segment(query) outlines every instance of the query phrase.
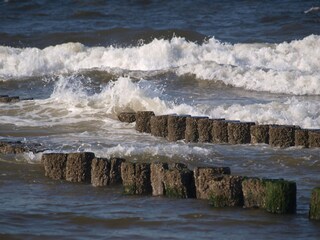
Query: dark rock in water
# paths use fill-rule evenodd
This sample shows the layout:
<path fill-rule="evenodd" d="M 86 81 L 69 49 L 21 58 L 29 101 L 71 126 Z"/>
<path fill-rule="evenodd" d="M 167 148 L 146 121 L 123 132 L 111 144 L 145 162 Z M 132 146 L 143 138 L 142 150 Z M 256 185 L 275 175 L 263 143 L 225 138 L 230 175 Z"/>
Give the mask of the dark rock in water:
<path fill-rule="evenodd" d="M 247 208 L 260 208 L 265 209 L 266 207 L 266 184 L 264 180 L 257 178 L 245 178 L 242 183 L 242 188 L 244 200 L 244 207 Z"/>
<path fill-rule="evenodd" d="M 109 185 L 110 179 L 110 162 L 108 159 L 104 158 L 95 158 L 92 160 L 91 169 L 91 184 L 94 186 L 105 186 Z"/>
<path fill-rule="evenodd" d="M 219 176 L 223 174 L 230 174 L 230 168 L 228 167 L 199 167 L 194 169 L 194 175 L 196 191 L 196 197 L 199 199 L 209 199 L 211 181 L 214 181 L 215 177 Z"/>
<path fill-rule="evenodd" d="M 3 97 L 0 97 L 0 103 L 11 103 L 18 102 L 20 100 L 19 97 L 16 96 L 12 97 L 8 97 L 7 95 L 3 95 Z"/>
<path fill-rule="evenodd" d="M 167 139 L 170 141 L 174 141 L 181 140 L 185 138 L 186 120 L 187 117 L 190 117 L 190 115 L 169 115 L 168 118 L 168 135 Z"/>
<path fill-rule="evenodd" d="M 84 152 L 82 153 L 71 153 L 67 155 L 66 172 L 66 180 L 72 182 L 88 182 L 88 184 L 91 180 L 91 163 L 95 156 L 94 153 L 88 152 Z"/>
<path fill-rule="evenodd" d="M 320 130 L 318 129 L 316 130 L 309 130 L 308 134 L 309 138 L 309 147 L 320 147 Z"/>
<path fill-rule="evenodd" d="M 131 123 L 136 121 L 136 113 L 134 112 L 123 112 L 119 114 L 118 117 L 119 121 L 124 122 Z"/>
<path fill-rule="evenodd" d="M 295 213 L 296 211 L 296 184 L 295 182 L 287 181 L 280 179 L 278 180 L 267 180 L 265 181 L 266 191 L 266 198 L 265 203 L 266 209 L 268 212 L 280 214 L 284 214 Z"/>
<path fill-rule="evenodd" d="M 150 111 L 138 111 L 136 114 L 136 130 L 140 132 L 151 133 L 151 129 L 150 122 L 151 117 L 155 115 L 154 112 Z"/>
<path fill-rule="evenodd" d="M 151 177 L 152 195 L 155 196 L 161 196 L 165 195 L 165 187 L 164 185 L 165 173 L 168 169 L 168 164 L 166 163 L 151 163 L 150 167 L 151 171 Z"/>
<path fill-rule="evenodd" d="M 194 117 L 187 117 L 186 120 L 185 138 L 185 141 L 188 142 L 198 142 L 199 137 L 198 128 L 198 121 L 202 119 L 206 119 L 209 117 L 196 116 Z"/>
<path fill-rule="evenodd" d="M 187 168 L 184 164 L 177 164 L 169 166 L 169 169 L 165 171 L 164 181 L 163 181 L 165 189 L 165 196 L 169 197 L 182 198 L 195 198 L 195 185 L 194 181 L 193 172 Z"/>
<path fill-rule="evenodd" d="M 247 144 L 251 142 L 251 139 L 250 128 L 252 126 L 256 124 L 252 122 L 228 122 L 228 143 L 231 144 Z"/>
<path fill-rule="evenodd" d="M 320 220 L 320 188 L 318 187 L 319 188 L 314 188 L 311 195 L 310 206 L 309 214 L 309 218 L 313 220 Z"/>
<path fill-rule="evenodd" d="M 243 202 L 242 183 L 243 178 L 239 176 L 221 175 L 223 176 L 218 176 L 213 179 L 210 184 L 209 199 L 210 204 L 214 207 L 228 207 L 243 206 Z"/>
<path fill-rule="evenodd" d="M 28 151 L 28 150 L 24 143 L 23 145 L 21 142 L 0 142 L 0 153 L 5 154 L 20 154 Z"/>
<path fill-rule="evenodd" d="M 296 129 L 295 132 L 295 146 L 302 146 L 306 148 L 308 148 L 309 144 L 309 137 L 308 132 L 310 132 L 306 129 Z"/>
<path fill-rule="evenodd" d="M 296 127 L 295 126 L 277 125 L 270 125 L 269 130 L 269 144 L 274 147 L 279 147 L 283 148 L 293 146 L 295 145 L 295 135 L 294 135 Z"/>
<path fill-rule="evenodd" d="M 47 153 L 42 155 L 42 157 L 41 161 L 44 167 L 45 172 L 45 176 L 51 178 L 55 180 L 57 180 L 62 179 L 60 180 L 66 179 L 66 168 L 67 158 L 67 154 L 61 153 Z"/>
<path fill-rule="evenodd" d="M 168 116 L 170 115 L 162 115 L 160 116 L 152 116 L 150 120 L 151 132 L 151 133 L 153 136 L 162 137 L 166 138 L 168 134 Z"/>
<path fill-rule="evenodd" d="M 150 176 L 150 164 L 146 163 L 139 163 L 123 162 L 121 165 L 121 175 L 125 194 L 134 195 L 142 195 L 151 194 L 152 190 Z"/>
<path fill-rule="evenodd" d="M 253 125 L 250 127 L 251 139 L 251 143 L 254 144 L 262 143 L 269 144 L 269 125 Z"/>

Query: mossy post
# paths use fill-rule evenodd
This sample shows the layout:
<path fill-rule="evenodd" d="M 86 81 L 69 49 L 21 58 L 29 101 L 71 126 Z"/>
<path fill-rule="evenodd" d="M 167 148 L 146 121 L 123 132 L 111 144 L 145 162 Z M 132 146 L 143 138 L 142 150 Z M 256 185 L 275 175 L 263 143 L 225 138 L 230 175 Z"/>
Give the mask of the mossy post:
<path fill-rule="evenodd" d="M 268 212 L 280 214 L 291 214 L 296 212 L 296 184 L 295 182 L 287 181 L 280 179 L 278 180 L 267 180 L 265 181 L 266 191 L 265 207 Z"/>
<path fill-rule="evenodd" d="M 311 195 L 310 206 L 309 214 L 309 218 L 313 220 L 317 220 L 320 221 L 320 187 L 316 187 L 318 188 L 314 188 Z"/>
<path fill-rule="evenodd" d="M 163 181 L 165 189 L 165 196 L 169 197 L 180 198 L 194 198 L 195 196 L 195 185 L 194 181 L 193 172 L 187 168 L 184 164 L 171 164 L 171 167 L 169 164 L 169 169 L 165 171 L 164 181 Z"/>
<path fill-rule="evenodd" d="M 198 124 L 199 120 L 208 118 L 209 117 L 195 116 L 193 117 L 187 117 L 186 120 L 185 140 L 187 142 L 198 142 L 199 138 L 198 128 Z"/>
<path fill-rule="evenodd" d="M 133 195 L 136 193 L 135 174 L 135 163 L 129 162 L 123 162 L 121 165 L 121 175 L 123 187 L 124 194 Z"/>
<path fill-rule="evenodd" d="M 309 130 L 308 134 L 309 138 L 309 147 L 320 147 L 320 129 L 315 129 L 317 130 Z"/>
<path fill-rule="evenodd" d="M 295 132 L 295 146 L 302 146 L 306 148 L 308 148 L 309 144 L 309 137 L 308 132 L 310 132 L 306 129 L 296 129 Z"/>
<path fill-rule="evenodd" d="M 260 208 L 265 209 L 266 207 L 266 185 L 264 180 L 263 179 L 255 178 L 245 178 L 242 182 L 242 187 L 244 202 L 244 207 L 247 208 Z"/>
<path fill-rule="evenodd" d="M 151 133 L 151 129 L 150 122 L 151 117 L 155 115 L 153 111 L 138 111 L 136 114 L 136 125 L 135 129 L 140 132 Z"/>
<path fill-rule="evenodd" d="M 173 141 L 181 140 L 185 138 L 186 120 L 187 117 L 190 117 L 190 115 L 169 115 L 168 118 L 168 133 L 167 140 L 175 142 Z"/>
<path fill-rule="evenodd" d="M 144 195 L 151 194 L 152 192 L 151 182 L 150 177 L 150 164 L 146 163 L 140 163 L 122 162 L 121 167 L 121 174 L 124 191 L 125 194 L 132 195 Z"/>
<path fill-rule="evenodd" d="M 150 120 L 151 134 L 152 135 L 158 137 L 162 137 L 166 138 L 168 134 L 168 115 L 162 115 L 158 116 L 152 116 Z"/>
<path fill-rule="evenodd" d="M 242 183 L 243 177 L 238 176 L 222 175 L 223 176 L 218 176 L 214 178 L 211 182 L 210 187 L 209 200 L 210 204 L 214 207 L 233 207 L 237 206 L 241 207 L 243 206 L 243 202 Z"/>
<path fill-rule="evenodd" d="M 67 154 L 61 153 L 46 153 L 48 154 L 43 154 L 42 157 L 41 161 L 43 164 L 45 172 L 45 176 L 56 180 L 61 179 L 66 179 L 66 170 Z"/>
<path fill-rule="evenodd" d="M 196 191 L 196 197 L 199 199 L 209 199 L 210 189 L 211 183 L 214 179 L 217 176 L 225 174 L 230 174 L 230 168 L 228 167 L 198 167 L 194 169 L 194 175 Z"/>
<path fill-rule="evenodd" d="M 123 112 L 119 114 L 118 117 L 119 121 L 124 122 L 131 123 L 136 121 L 136 113 L 134 112 Z"/>
<path fill-rule="evenodd" d="M 91 163 L 95 156 L 94 153 L 90 152 L 83 152 L 81 153 L 70 153 L 67 155 L 66 170 L 66 180 L 72 182 L 85 182 L 90 183 L 91 181 Z"/>
<path fill-rule="evenodd" d="M 269 125 L 254 125 L 250 127 L 251 138 L 251 142 L 252 144 L 256 144 L 260 143 L 269 144 Z"/>
<path fill-rule="evenodd" d="M 231 144 L 247 144 L 251 142 L 251 139 L 250 128 L 252 126 L 256 124 L 252 122 L 229 122 L 228 125 L 228 143 Z"/>
<path fill-rule="evenodd" d="M 294 146 L 295 144 L 295 129 L 297 128 L 296 126 L 278 125 L 270 125 L 269 130 L 269 144 L 274 147 L 286 148 L 287 147 Z"/>

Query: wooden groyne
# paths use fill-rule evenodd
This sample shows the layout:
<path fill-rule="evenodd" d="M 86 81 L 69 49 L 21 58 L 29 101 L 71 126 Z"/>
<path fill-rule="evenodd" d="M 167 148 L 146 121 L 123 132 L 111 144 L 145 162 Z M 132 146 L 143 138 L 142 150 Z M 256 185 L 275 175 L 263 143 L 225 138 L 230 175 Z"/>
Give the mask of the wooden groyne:
<path fill-rule="evenodd" d="M 136 119 L 136 130 L 140 132 L 149 133 L 154 136 L 166 138 L 169 141 L 185 140 L 187 142 L 197 142 L 219 144 L 268 144 L 273 147 L 285 148 L 295 146 L 310 148 L 320 147 L 320 129 L 302 129 L 301 127 L 293 125 L 276 125 L 272 124 L 268 125 L 260 125 L 253 122 L 243 122 L 236 120 L 216 119 L 212 119 L 202 116 L 178 115 L 177 114 L 163 115 L 156 116 L 153 111 L 140 111 L 136 112 L 124 112 L 119 115 L 119 120 L 125 122 L 134 122 Z"/>
<path fill-rule="evenodd" d="M 142 162 L 130 162 L 120 158 L 96 158 L 93 152 L 83 152 L 81 153 L 53 153 L 43 154 L 41 161 L 44 167 L 45 176 L 49 177 L 56 180 L 65 180 L 70 182 L 87 183 L 97 186 L 104 187 L 115 184 L 121 184 L 123 188 L 123 193 L 130 195 L 142 195 L 159 196 L 179 198 L 194 198 L 207 200 L 212 207 L 230 207 L 261 208 L 271 213 L 282 214 L 288 214 L 295 213 L 296 209 L 296 182 L 288 181 L 281 179 L 270 179 L 250 178 L 242 176 L 235 176 L 231 175 L 231 170 L 227 167 L 197 167 L 192 170 L 182 163 L 168 163 L 154 162 L 150 163 Z"/>
<path fill-rule="evenodd" d="M 95 187 L 107 187 L 111 185 L 122 185 L 124 194 L 133 195 L 143 195 L 158 196 L 180 198 L 195 198 L 205 200 L 213 207 L 232 207 L 255 208 L 265 209 L 268 212 L 278 214 L 291 214 L 296 212 L 296 200 L 297 190 L 296 183 L 282 179 L 267 179 L 252 177 L 231 175 L 231 171 L 229 167 L 197 167 L 190 169 L 184 164 L 180 163 L 146 162 L 129 162 L 122 158 L 97 158 L 94 153 L 89 152 L 75 153 L 46 153 L 42 154 L 41 162 L 43 165 L 45 176 L 55 180 L 62 180 L 70 182 L 90 184 Z M 0 142 L 0 154 L 19 154 L 30 151 L 37 152 L 45 151 L 43 146 L 35 144 L 28 146 L 20 142 Z M 320 220 L 320 193 L 319 188 L 315 188 L 312 193 L 310 204 L 309 218 L 312 220 Z"/>
<path fill-rule="evenodd" d="M 20 101 L 29 100 L 33 100 L 33 98 L 21 98 L 18 96 L 1 95 L 0 95 L 0 103 L 15 103 Z"/>

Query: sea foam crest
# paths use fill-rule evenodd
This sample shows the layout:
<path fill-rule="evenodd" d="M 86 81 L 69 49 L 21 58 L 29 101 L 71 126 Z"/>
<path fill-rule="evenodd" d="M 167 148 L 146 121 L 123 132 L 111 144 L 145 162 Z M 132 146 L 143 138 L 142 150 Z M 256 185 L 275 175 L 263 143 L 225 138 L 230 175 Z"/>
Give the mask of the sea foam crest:
<path fill-rule="evenodd" d="M 138 70 L 147 71 L 162 70 L 175 71 L 179 74 L 195 74 L 198 78 L 210 80 L 221 81 L 229 85 L 257 91 L 266 91 L 278 93 L 320 95 L 320 89 L 320 36 L 311 35 L 301 40 L 296 40 L 289 43 L 271 44 L 233 44 L 222 43 L 213 38 L 200 45 L 192 42 L 188 42 L 184 38 L 174 37 L 170 40 L 156 39 L 149 43 L 141 46 L 123 48 L 111 46 L 107 47 L 87 47 L 79 43 L 69 43 L 48 47 L 43 49 L 33 48 L 15 48 L 0 46 L 0 79 L 5 80 L 11 78 L 30 76 L 39 76 L 51 74 L 71 73 L 79 70 L 96 68 L 104 70 L 112 68 L 118 68 L 126 70 Z"/>
<path fill-rule="evenodd" d="M 232 120 L 253 121 L 262 124 L 289 124 L 299 125 L 305 128 L 319 128 L 320 122 L 319 102 L 316 100 L 304 100 L 294 96 L 287 98 L 282 101 L 272 101 L 264 103 L 239 104 L 235 103 L 226 103 L 218 106 L 208 103 L 199 105 L 196 102 L 191 104 L 182 103 L 178 103 L 172 100 L 172 97 L 164 95 L 161 89 L 151 81 L 142 80 L 138 82 L 134 81 L 126 77 L 119 77 L 117 81 L 111 82 L 98 93 L 90 93 L 81 82 L 78 77 L 73 78 L 69 77 L 61 76 L 55 84 L 55 88 L 49 99 L 41 99 L 30 102 L 26 101 L 22 101 L 9 106 L 3 105 L 0 111 L 0 121 L 4 124 L 14 124 L 18 126 L 45 126 L 49 127 L 56 126 L 65 126 L 82 123 L 85 126 L 99 124 L 99 128 L 104 128 L 103 123 L 107 128 L 116 122 L 112 119 L 117 119 L 117 114 L 124 111 L 131 111 L 152 110 L 157 115 L 174 113 L 181 114 L 189 114 L 195 116 L 203 115 L 213 118 L 224 118 Z M 7 108 L 16 115 L 6 116 Z"/>

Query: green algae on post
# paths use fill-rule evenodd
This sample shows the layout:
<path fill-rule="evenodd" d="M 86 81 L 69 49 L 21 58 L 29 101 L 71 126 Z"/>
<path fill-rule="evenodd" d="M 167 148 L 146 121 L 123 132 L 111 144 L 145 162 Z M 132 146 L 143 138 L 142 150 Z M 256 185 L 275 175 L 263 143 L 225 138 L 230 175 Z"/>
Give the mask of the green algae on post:
<path fill-rule="evenodd" d="M 291 213 L 295 213 L 296 211 L 296 184 L 295 182 L 287 181 L 280 179 L 278 180 L 265 180 L 266 192 L 266 197 L 265 201 L 266 201 L 265 205 L 268 212 L 282 214 Z"/>
<path fill-rule="evenodd" d="M 142 195 L 151 194 L 152 190 L 150 178 L 150 164 L 146 163 L 138 163 L 122 162 L 121 167 L 121 174 L 124 192 L 124 194 L 133 195 Z"/>
<path fill-rule="evenodd" d="M 180 198 L 194 198 L 196 194 L 195 193 L 195 185 L 194 181 L 193 172 L 187 168 L 188 167 L 183 164 L 172 164 L 175 166 L 169 166 L 169 170 L 165 170 L 164 181 L 165 192 L 165 196 L 169 197 Z"/>
<path fill-rule="evenodd" d="M 318 188 L 314 188 L 311 195 L 310 206 L 309 214 L 309 218 L 313 220 L 320 220 L 320 187 L 316 187 Z"/>

